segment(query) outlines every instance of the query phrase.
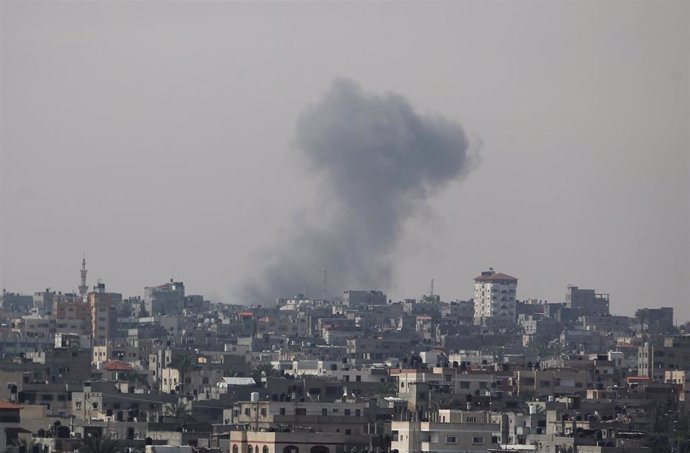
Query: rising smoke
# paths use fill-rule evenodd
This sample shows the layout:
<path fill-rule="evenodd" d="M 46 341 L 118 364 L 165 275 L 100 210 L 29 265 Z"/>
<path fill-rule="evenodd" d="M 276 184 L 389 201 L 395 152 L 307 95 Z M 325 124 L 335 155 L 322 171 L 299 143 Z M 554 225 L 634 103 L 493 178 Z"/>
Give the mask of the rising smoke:
<path fill-rule="evenodd" d="M 375 95 L 364 91 L 352 80 L 336 79 L 320 103 L 306 109 L 298 118 L 295 143 L 305 157 L 310 169 L 322 176 L 322 192 L 333 213 L 318 226 L 296 225 L 285 242 L 272 251 L 259 278 L 249 282 L 243 288 L 244 303 L 263 303 L 304 292 L 307 287 L 314 298 L 322 295 L 322 271 L 327 269 L 329 294 L 338 294 L 344 289 L 387 289 L 391 282 L 393 266 L 392 255 L 404 221 L 416 212 L 427 199 L 446 183 L 463 175 L 469 169 L 468 142 L 461 126 L 438 115 L 422 115 L 414 111 L 405 98 L 396 94 Z"/>

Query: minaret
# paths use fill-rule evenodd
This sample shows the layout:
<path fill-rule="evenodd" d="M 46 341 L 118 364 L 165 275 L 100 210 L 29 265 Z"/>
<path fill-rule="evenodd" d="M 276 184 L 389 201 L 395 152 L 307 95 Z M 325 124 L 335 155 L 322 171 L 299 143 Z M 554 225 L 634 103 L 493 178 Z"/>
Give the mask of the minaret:
<path fill-rule="evenodd" d="M 87 300 L 88 289 L 87 282 L 87 273 L 85 257 L 83 257 L 82 263 L 82 267 L 80 272 L 81 276 L 81 284 L 78 289 L 79 289 L 79 294 L 84 302 L 88 301 Z"/>

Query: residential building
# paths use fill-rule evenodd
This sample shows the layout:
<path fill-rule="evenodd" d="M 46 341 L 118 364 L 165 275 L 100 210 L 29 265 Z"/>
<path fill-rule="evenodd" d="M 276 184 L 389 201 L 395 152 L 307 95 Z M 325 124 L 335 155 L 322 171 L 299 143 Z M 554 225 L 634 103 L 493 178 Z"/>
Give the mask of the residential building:
<path fill-rule="evenodd" d="M 122 295 L 105 292 L 105 284 L 99 283 L 92 292 L 88 293 L 88 303 L 91 314 L 91 332 L 93 345 L 104 345 L 109 338 L 114 335 L 116 327 L 116 315 L 114 310 L 115 304 L 114 299 Z"/>
<path fill-rule="evenodd" d="M 514 322 L 516 318 L 516 292 L 518 280 L 514 277 L 501 273 L 496 273 L 492 268 L 488 271 L 482 272 L 482 274 L 474 279 L 474 312 L 475 322 L 480 321 L 485 318 L 497 318 Z"/>
<path fill-rule="evenodd" d="M 158 286 L 145 288 L 144 302 L 145 308 L 149 316 L 173 314 L 181 314 L 185 304 L 185 288 L 183 282 L 176 282 L 171 279 L 170 282 Z"/>
<path fill-rule="evenodd" d="M 565 298 L 565 308 L 576 310 L 579 315 L 609 315 L 609 294 L 601 294 L 597 293 L 592 289 L 582 289 L 575 286 L 568 286 Z"/>
<path fill-rule="evenodd" d="M 392 438 L 391 449 L 400 453 L 483 453 L 498 448 L 500 440 L 500 414 L 496 417 L 492 417 L 491 413 L 482 411 L 466 411 L 442 409 L 438 411 L 437 421 L 392 421 Z"/>
<path fill-rule="evenodd" d="M 346 290 L 343 294 L 343 304 L 352 307 L 364 307 L 372 305 L 383 305 L 387 304 L 387 297 L 382 291 L 372 290 L 368 291 L 356 290 Z"/>

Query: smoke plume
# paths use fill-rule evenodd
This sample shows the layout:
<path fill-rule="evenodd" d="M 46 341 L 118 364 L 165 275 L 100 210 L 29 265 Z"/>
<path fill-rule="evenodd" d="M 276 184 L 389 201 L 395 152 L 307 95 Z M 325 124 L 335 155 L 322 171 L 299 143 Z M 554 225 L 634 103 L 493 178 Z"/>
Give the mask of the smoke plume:
<path fill-rule="evenodd" d="M 323 269 L 327 270 L 329 295 L 339 294 L 343 289 L 387 289 L 391 282 L 393 266 L 392 255 L 404 221 L 415 213 L 431 195 L 447 183 L 463 175 L 469 168 L 468 141 L 461 126 L 438 115 L 423 115 L 416 112 L 403 96 L 395 94 L 377 95 L 363 91 L 356 82 L 337 78 L 320 102 L 305 109 L 298 119 L 296 130 L 296 144 L 308 163 L 310 169 L 322 177 L 320 189 L 330 213 L 320 225 L 295 225 L 285 241 L 269 253 L 260 277 L 246 284 L 243 289 L 244 303 L 267 303 L 278 297 L 285 297 L 309 291 L 308 296 L 321 297 L 323 290 Z"/>

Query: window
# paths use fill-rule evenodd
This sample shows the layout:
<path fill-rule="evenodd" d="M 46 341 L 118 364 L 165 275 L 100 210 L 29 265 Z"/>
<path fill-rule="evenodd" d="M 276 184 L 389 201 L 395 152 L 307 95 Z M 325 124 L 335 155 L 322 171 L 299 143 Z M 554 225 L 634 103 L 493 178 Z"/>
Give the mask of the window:
<path fill-rule="evenodd" d="M 484 443 L 484 439 L 483 437 L 479 437 L 475 436 L 474 438 L 473 436 L 473 444 L 482 444 Z"/>
<path fill-rule="evenodd" d="M 457 443 L 457 440 L 456 436 L 447 436 L 446 439 L 446 443 Z"/>

